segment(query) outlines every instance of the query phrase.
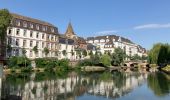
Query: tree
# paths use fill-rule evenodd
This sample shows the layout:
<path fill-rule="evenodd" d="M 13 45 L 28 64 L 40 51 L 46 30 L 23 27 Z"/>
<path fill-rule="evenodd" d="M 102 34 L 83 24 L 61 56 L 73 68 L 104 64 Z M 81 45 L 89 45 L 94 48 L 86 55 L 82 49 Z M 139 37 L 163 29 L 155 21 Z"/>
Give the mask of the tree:
<path fill-rule="evenodd" d="M 0 47 L 1 47 L 0 51 L 0 55 L 3 57 L 5 57 L 6 53 L 6 31 L 10 24 L 12 17 L 8 10 L 7 9 L 4 9 L 0 10 Z"/>
<path fill-rule="evenodd" d="M 155 44 L 152 48 L 149 53 L 149 57 L 148 55 L 149 59 L 149 63 L 154 64 L 158 64 L 158 65 L 170 63 L 170 45 L 168 44 L 156 43 L 158 44 Z"/>
<path fill-rule="evenodd" d="M 85 56 L 87 56 L 87 51 L 85 50 L 83 50 L 83 56 L 87 57 Z"/>
<path fill-rule="evenodd" d="M 91 59 L 93 55 L 93 54 L 92 50 L 90 50 L 89 55 Z"/>
<path fill-rule="evenodd" d="M 66 55 L 66 50 L 63 50 L 62 53 L 65 57 Z"/>
<path fill-rule="evenodd" d="M 36 45 L 35 47 L 34 45 L 33 50 L 36 56 L 37 52 L 38 54 L 38 49 Z"/>
<path fill-rule="evenodd" d="M 130 60 L 134 60 L 135 61 L 143 59 L 138 55 L 136 54 L 133 56 L 132 56 Z"/>
<path fill-rule="evenodd" d="M 46 46 L 43 51 L 44 51 L 45 55 L 47 56 L 49 52 L 49 50 Z"/>
<path fill-rule="evenodd" d="M 22 48 L 22 52 L 23 56 L 26 56 L 26 52 L 28 52 L 24 49 L 26 48 Z"/>
<path fill-rule="evenodd" d="M 126 56 L 125 52 L 120 48 L 115 48 L 114 53 L 112 55 L 112 65 L 119 65 L 124 62 L 124 60 Z"/>
<path fill-rule="evenodd" d="M 102 56 L 100 60 L 101 63 L 106 67 L 110 66 L 111 64 L 111 59 L 109 55 L 105 54 L 103 55 Z"/>

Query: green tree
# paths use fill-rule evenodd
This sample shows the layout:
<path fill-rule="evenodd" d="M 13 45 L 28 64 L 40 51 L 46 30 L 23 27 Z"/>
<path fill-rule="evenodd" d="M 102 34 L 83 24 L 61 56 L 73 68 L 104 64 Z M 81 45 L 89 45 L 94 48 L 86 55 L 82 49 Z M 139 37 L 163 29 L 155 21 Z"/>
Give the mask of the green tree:
<path fill-rule="evenodd" d="M 111 64 L 111 59 L 109 55 L 105 54 L 103 55 L 102 56 L 100 60 L 101 63 L 106 67 L 110 66 Z"/>
<path fill-rule="evenodd" d="M 34 45 L 33 50 L 36 56 L 37 52 L 38 54 L 38 49 L 36 45 L 35 47 Z"/>
<path fill-rule="evenodd" d="M 135 60 L 133 61 L 141 60 L 141 57 L 139 55 L 135 54 L 136 55 L 132 56 L 130 60 Z"/>
<path fill-rule="evenodd" d="M 23 56 L 26 56 L 26 52 L 28 52 L 24 49 L 26 48 L 22 48 L 22 52 Z"/>
<path fill-rule="evenodd" d="M 49 52 L 49 50 L 46 46 L 43 51 L 44 51 L 45 55 L 47 56 Z"/>
<path fill-rule="evenodd" d="M 124 62 L 124 60 L 126 56 L 125 52 L 120 48 L 115 48 L 114 53 L 112 55 L 112 65 L 119 65 Z"/>
<path fill-rule="evenodd" d="M 149 56 L 149 63 L 154 64 L 159 64 L 157 65 L 166 64 L 170 62 L 170 45 L 168 44 L 157 43 L 157 45 L 156 43 L 150 51 L 149 54 L 148 58 Z"/>
<path fill-rule="evenodd" d="M 85 50 L 83 50 L 83 56 L 87 57 L 85 56 L 87 56 L 87 51 Z"/>
<path fill-rule="evenodd" d="M 65 57 L 67 53 L 66 50 L 63 50 L 62 53 Z"/>
<path fill-rule="evenodd" d="M 89 55 L 91 59 L 93 55 L 93 54 L 92 50 L 90 50 Z"/>
<path fill-rule="evenodd" d="M 0 53 L 2 57 L 5 57 L 6 53 L 6 31 L 9 26 L 12 19 L 12 17 L 8 10 L 6 9 L 1 9 L 0 12 L 0 47 L 1 45 Z"/>

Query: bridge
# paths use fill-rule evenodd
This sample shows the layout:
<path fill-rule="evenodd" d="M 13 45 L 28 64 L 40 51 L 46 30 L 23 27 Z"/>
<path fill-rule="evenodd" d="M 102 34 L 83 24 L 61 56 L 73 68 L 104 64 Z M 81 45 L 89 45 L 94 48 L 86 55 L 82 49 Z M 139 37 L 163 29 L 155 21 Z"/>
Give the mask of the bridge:
<path fill-rule="evenodd" d="M 137 61 L 139 62 L 135 61 L 137 62 L 131 61 L 129 62 L 127 62 L 122 65 L 124 66 L 119 67 L 121 66 L 118 67 L 112 66 L 109 68 L 110 72 L 115 71 L 125 70 L 124 71 L 135 69 L 133 68 L 138 68 L 140 65 L 140 68 L 143 68 L 148 69 L 149 68 L 149 64 L 145 62 L 141 62 Z"/>

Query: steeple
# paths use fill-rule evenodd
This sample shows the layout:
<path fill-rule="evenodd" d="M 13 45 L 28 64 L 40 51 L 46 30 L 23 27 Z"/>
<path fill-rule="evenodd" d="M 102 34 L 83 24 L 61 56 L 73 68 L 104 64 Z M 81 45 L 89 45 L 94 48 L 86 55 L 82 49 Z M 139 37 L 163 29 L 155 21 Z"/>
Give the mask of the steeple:
<path fill-rule="evenodd" d="M 72 27 L 71 22 L 69 22 L 65 35 L 68 37 L 71 37 L 75 35 L 74 31 Z"/>

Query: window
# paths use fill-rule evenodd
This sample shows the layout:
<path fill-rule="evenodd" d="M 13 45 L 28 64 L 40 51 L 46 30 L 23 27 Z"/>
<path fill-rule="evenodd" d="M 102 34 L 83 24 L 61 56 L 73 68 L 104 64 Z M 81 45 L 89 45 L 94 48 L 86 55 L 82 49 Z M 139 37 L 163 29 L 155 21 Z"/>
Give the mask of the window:
<path fill-rule="evenodd" d="M 50 35 L 49 36 L 48 34 L 47 39 L 50 40 Z"/>
<path fill-rule="evenodd" d="M 33 53 L 31 49 L 30 53 L 30 57 L 32 57 Z"/>
<path fill-rule="evenodd" d="M 33 45 L 33 41 L 30 41 L 30 47 L 34 46 Z"/>
<path fill-rule="evenodd" d="M 27 30 L 24 30 L 23 36 L 27 36 L 26 35 Z"/>
<path fill-rule="evenodd" d="M 12 38 L 10 37 L 8 37 L 8 44 L 10 45 L 12 42 Z"/>
<path fill-rule="evenodd" d="M 23 47 L 26 47 L 26 40 L 23 40 Z"/>
<path fill-rule="evenodd" d="M 44 39 L 44 34 L 42 34 L 42 39 Z"/>
<path fill-rule="evenodd" d="M 27 22 L 25 20 L 23 23 L 23 27 L 27 27 Z"/>
<path fill-rule="evenodd" d="M 12 32 L 12 28 L 9 28 L 8 34 L 10 35 Z"/>
<path fill-rule="evenodd" d="M 36 38 L 40 37 L 39 36 L 39 33 L 37 31 Z"/>
<path fill-rule="evenodd" d="M 33 35 L 33 31 L 30 31 L 30 37 L 34 36 Z"/>
<path fill-rule="evenodd" d="M 19 46 L 19 39 L 16 39 L 16 46 Z"/>
<path fill-rule="evenodd" d="M 38 31 L 39 29 L 39 25 L 37 23 L 36 28 Z"/>
<path fill-rule="evenodd" d="M 30 28 L 33 28 L 33 24 L 31 22 L 30 24 Z"/>
<path fill-rule="evenodd" d="M 42 30 L 45 31 L 46 31 L 45 26 L 42 26 Z"/>
<path fill-rule="evenodd" d="M 42 42 L 42 48 L 44 48 L 44 42 Z"/>
<path fill-rule="evenodd" d="M 19 35 L 20 31 L 20 29 L 17 29 L 16 34 L 17 35 Z"/>
<path fill-rule="evenodd" d="M 37 49 L 39 46 L 39 42 L 37 40 L 36 43 Z"/>
<path fill-rule="evenodd" d="M 54 33 L 54 28 L 51 28 L 51 32 Z"/>
<path fill-rule="evenodd" d="M 16 25 L 19 26 L 20 26 L 21 22 L 20 24 L 20 20 L 16 20 Z"/>
<path fill-rule="evenodd" d="M 53 41 L 53 36 L 51 36 L 51 40 Z"/>

